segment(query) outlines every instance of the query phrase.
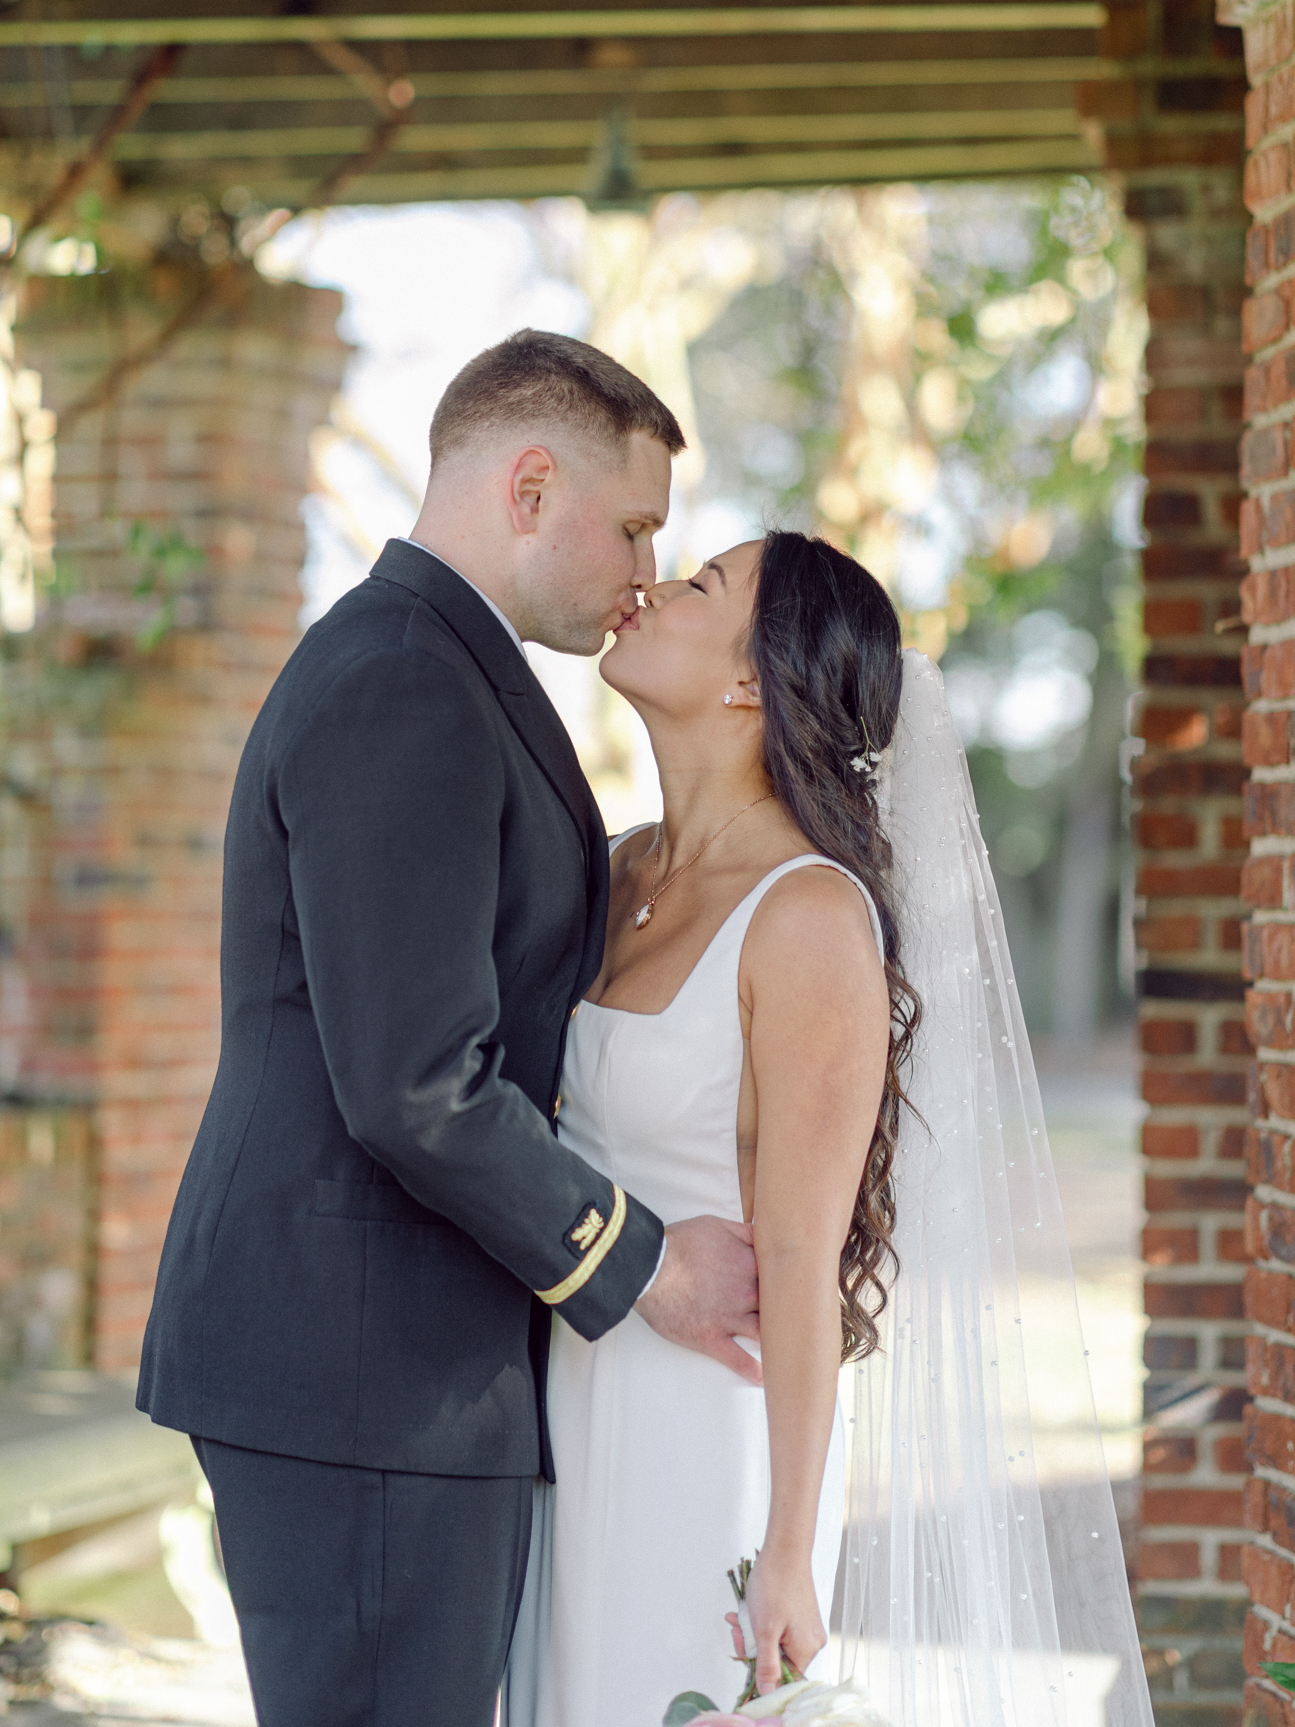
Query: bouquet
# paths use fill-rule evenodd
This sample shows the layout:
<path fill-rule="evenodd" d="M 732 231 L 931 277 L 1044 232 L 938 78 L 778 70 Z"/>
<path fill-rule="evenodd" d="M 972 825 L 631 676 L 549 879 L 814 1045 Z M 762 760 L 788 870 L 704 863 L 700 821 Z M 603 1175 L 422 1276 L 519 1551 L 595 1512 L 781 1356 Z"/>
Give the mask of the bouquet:
<path fill-rule="evenodd" d="M 746 1597 L 752 1562 L 743 1558 L 736 1571 L 727 1573 L 737 1601 L 737 1613 L 728 1615 L 737 1659 L 746 1666 L 746 1683 L 734 1709 L 726 1714 L 700 1692 L 683 1692 L 673 1699 L 663 1719 L 663 1727 L 743 1727 L 746 1721 L 779 1719 L 789 1727 L 889 1727 L 882 1717 L 869 1707 L 865 1694 L 849 1681 L 835 1687 L 806 1680 L 782 1651 L 782 1674 L 779 1688 L 763 1696 L 757 1695 L 755 1640 L 751 1626 Z"/>

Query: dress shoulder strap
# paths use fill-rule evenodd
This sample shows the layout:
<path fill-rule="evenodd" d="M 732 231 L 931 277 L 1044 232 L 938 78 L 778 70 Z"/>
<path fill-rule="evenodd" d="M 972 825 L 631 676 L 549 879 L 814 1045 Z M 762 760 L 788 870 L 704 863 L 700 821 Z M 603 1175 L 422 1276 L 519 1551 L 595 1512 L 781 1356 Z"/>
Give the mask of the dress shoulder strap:
<path fill-rule="evenodd" d="M 646 831 L 657 825 L 652 822 L 645 822 L 628 829 L 613 837 L 609 842 L 609 856 L 615 853 L 621 844 L 638 834 Z"/>
<path fill-rule="evenodd" d="M 809 866 L 828 867 L 845 876 L 858 890 L 864 898 L 878 951 L 884 966 L 886 958 L 885 944 L 878 910 L 869 891 L 859 877 L 835 860 L 820 854 L 802 854 L 777 867 L 758 883 L 739 909 L 745 913 L 743 921 L 743 935 L 759 903 L 774 884 L 792 871 Z"/>

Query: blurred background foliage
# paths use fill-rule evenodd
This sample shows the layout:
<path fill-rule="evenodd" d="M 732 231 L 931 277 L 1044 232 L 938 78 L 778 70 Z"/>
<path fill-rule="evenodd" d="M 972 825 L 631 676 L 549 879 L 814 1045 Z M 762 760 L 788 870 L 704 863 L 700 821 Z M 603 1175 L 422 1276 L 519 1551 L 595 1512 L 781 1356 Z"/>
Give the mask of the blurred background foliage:
<path fill-rule="evenodd" d="M 317 211 L 294 221 L 255 252 L 262 273 L 342 286 L 347 296 L 342 329 L 357 351 L 331 422 L 314 435 L 305 623 L 364 575 L 387 535 L 407 532 L 425 483 L 427 417 L 442 388 L 471 354 L 525 323 L 586 336 L 638 371 L 676 408 L 690 441 L 675 470 L 670 521 L 657 542 L 662 575 L 688 575 L 707 555 L 777 524 L 824 532 L 858 556 L 892 591 L 910 643 L 939 658 L 971 767 L 1031 1028 L 1080 1039 L 1131 1010 L 1131 868 L 1117 766 L 1127 703 L 1142 654 L 1138 574 L 1143 310 L 1139 249 L 1104 181 L 1077 178 L 663 198 L 649 211 L 590 211 L 578 201 Z M 570 728 L 612 831 L 658 813 L 658 793 L 642 727 L 588 664 L 533 650 L 532 659 Z M 177 596 L 194 575 L 195 553 L 173 523 L 122 524 L 136 573 L 129 647 L 146 654 L 175 627 Z M 106 273 L 135 267 L 130 239 L 143 220 L 87 200 L 24 261 L 31 273 Z M 173 247 L 216 268 L 244 211 L 236 187 L 218 208 L 195 204 L 174 222 Z M 9 461 L 32 464 L 33 436 L 49 437 L 35 379 L 11 369 Z M 75 579 L 37 547 L 52 618 L 77 604 Z M 27 575 L 17 598 L 30 609 L 41 582 Z M 51 666 L 49 685 L 77 683 Z"/>
<path fill-rule="evenodd" d="M 1131 858 L 1117 767 L 1127 701 L 1143 655 L 1137 549 L 1140 542 L 1141 368 L 1146 332 L 1139 249 L 1106 185 L 1075 178 L 1025 184 L 947 185 L 793 197 L 755 193 L 655 214 L 658 233 L 692 225 L 693 254 L 747 248 L 741 283 L 687 345 L 694 471 L 677 476 L 671 523 L 661 541 L 663 573 L 684 575 L 706 554 L 773 523 L 828 533 L 887 583 L 903 613 L 907 640 L 941 660 L 952 707 L 965 741 L 1030 1026 L 1079 1039 L 1132 1007 Z M 620 356 L 651 375 L 646 353 L 620 344 Z"/>

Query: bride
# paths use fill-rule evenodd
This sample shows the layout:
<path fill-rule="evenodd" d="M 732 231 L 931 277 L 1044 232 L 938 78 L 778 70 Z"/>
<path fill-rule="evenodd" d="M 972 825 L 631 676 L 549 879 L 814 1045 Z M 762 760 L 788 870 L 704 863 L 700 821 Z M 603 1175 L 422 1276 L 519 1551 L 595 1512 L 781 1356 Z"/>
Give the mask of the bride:
<path fill-rule="evenodd" d="M 1088 1453 L 1050 1471 L 1025 1288 L 1035 1267 L 1070 1290 L 1070 1320 L 1049 1303 L 1044 1355 L 1088 1387 L 1034 1078 L 964 768 L 934 667 L 901 649 L 898 619 L 881 584 L 825 541 L 775 532 L 712 558 L 693 579 L 656 585 L 602 660 L 602 674 L 644 717 L 661 775 L 664 820 L 613 841 L 605 962 L 570 1028 L 559 1120 L 560 1137 L 668 1221 L 705 1212 L 752 1224 L 760 1278 L 762 1389 L 715 1360 L 668 1345 L 635 1314 L 593 1344 L 555 1320 L 547 1388 L 557 1486 L 538 1485 L 529 1571 L 500 1708 L 503 1727 L 658 1727 L 674 1694 L 695 1688 L 726 1708 L 742 1682 L 725 1635 L 729 1568 L 758 1552 L 748 1591 L 760 1691 L 777 1686 L 781 1651 L 808 1677 L 834 1678 L 827 1633 L 835 1591 L 841 1604 L 842 1659 L 899 1727 L 1025 1727 L 1085 1720 L 1082 1687 L 1102 1693 L 1109 1727 L 1150 1727 L 1110 1496 L 1088 1407 Z"/>

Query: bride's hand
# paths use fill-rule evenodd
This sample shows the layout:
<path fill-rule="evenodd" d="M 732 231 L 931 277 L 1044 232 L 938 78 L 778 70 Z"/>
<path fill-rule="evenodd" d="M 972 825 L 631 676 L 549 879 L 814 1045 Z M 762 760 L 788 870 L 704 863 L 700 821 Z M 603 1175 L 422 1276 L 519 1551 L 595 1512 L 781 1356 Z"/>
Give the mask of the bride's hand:
<path fill-rule="evenodd" d="M 757 1646 L 757 1690 L 762 1695 L 777 1688 L 781 1681 L 781 1649 L 802 1674 L 827 1641 L 814 1588 L 808 1553 L 799 1559 L 785 1558 L 766 1546 L 758 1555 L 747 1585 L 748 1610 Z"/>

